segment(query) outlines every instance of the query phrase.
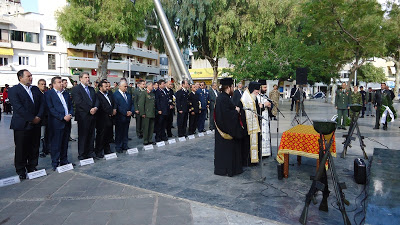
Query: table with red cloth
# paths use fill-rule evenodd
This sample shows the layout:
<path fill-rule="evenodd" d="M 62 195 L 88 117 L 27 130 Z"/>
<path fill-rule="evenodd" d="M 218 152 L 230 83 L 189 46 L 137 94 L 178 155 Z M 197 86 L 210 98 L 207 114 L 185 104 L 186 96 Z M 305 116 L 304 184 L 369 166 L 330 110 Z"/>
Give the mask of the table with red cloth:
<path fill-rule="evenodd" d="M 284 163 L 284 177 L 287 178 L 289 173 L 289 154 L 296 155 L 299 157 L 297 159 L 300 166 L 301 162 L 301 156 L 317 159 L 317 170 L 319 163 L 319 142 L 320 134 L 314 130 L 313 125 L 298 125 L 286 131 L 282 134 L 280 145 L 276 159 L 280 164 Z M 336 148 L 335 137 L 333 134 L 324 135 L 326 140 L 330 140 L 331 136 L 333 135 L 333 141 L 332 145 L 330 149 L 332 156 L 336 157 Z"/>

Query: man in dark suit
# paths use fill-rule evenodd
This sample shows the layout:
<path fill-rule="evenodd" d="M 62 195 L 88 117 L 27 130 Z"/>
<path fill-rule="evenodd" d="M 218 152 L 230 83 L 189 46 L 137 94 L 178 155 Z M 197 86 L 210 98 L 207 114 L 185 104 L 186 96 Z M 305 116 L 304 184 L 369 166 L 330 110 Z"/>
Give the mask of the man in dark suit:
<path fill-rule="evenodd" d="M 243 90 L 242 89 L 243 87 L 241 82 L 240 81 L 237 85 L 237 89 L 234 91 L 233 95 L 232 100 L 235 106 L 238 106 L 241 98 L 243 94 Z"/>
<path fill-rule="evenodd" d="M 110 144 L 111 138 L 113 134 L 113 121 L 116 114 L 116 109 L 114 109 L 114 101 L 112 97 L 107 90 L 108 86 L 107 80 L 103 80 L 98 83 L 99 90 L 96 94 L 99 102 L 99 106 L 98 110 L 96 114 L 96 134 L 95 149 L 95 153 L 98 158 L 103 158 L 104 154 L 108 154 L 112 153 L 110 148 Z"/>
<path fill-rule="evenodd" d="M 62 79 L 63 88 L 63 92 L 69 93 L 67 94 L 71 97 L 70 98 L 72 102 L 72 97 L 70 92 L 70 88 L 68 88 L 68 83 L 67 79 Z M 76 139 L 71 138 L 71 137 L 70 135 L 69 140 L 70 141 L 74 141 L 75 143 Z M 75 107 L 73 104 L 73 106 L 75 112 Z"/>
<path fill-rule="evenodd" d="M 172 137 L 173 117 L 175 113 L 175 98 L 173 88 L 174 84 L 170 81 L 168 81 L 165 89 L 167 93 L 168 97 L 169 107 L 169 113 L 167 119 L 167 126 L 166 124 L 167 135 L 168 137 Z"/>
<path fill-rule="evenodd" d="M 38 164 L 39 148 L 40 144 L 41 128 L 40 122 L 44 112 L 44 96 L 36 86 L 31 86 L 32 82 L 32 75 L 28 70 L 24 69 L 17 72 L 19 84 L 12 87 L 9 91 L 9 99 L 14 111 L 9 128 L 14 130 L 15 156 L 14 162 L 17 174 L 19 175 L 20 179 L 26 179 L 26 172 L 31 172 L 35 171 Z"/>
<path fill-rule="evenodd" d="M 168 116 L 170 112 L 169 97 L 165 89 L 165 81 L 161 79 L 161 80 L 158 81 L 159 87 L 155 92 L 156 104 L 157 119 L 155 129 L 156 127 L 156 142 L 163 141 L 167 141 L 166 130 Z"/>
<path fill-rule="evenodd" d="M 72 89 L 72 94 L 73 100 L 75 104 L 76 110 L 75 115 L 75 119 L 78 123 L 78 152 L 79 154 L 78 159 L 81 160 L 93 157 L 96 158 L 94 151 L 94 147 L 95 115 L 98 109 L 99 103 L 98 103 L 94 88 L 89 86 L 89 75 L 86 71 L 78 75 L 81 83 Z"/>
<path fill-rule="evenodd" d="M 215 83 L 214 82 L 211 86 L 211 88 L 209 90 L 209 94 L 210 104 L 209 108 L 210 112 L 210 118 L 209 128 L 210 130 L 214 130 L 215 129 L 214 116 L 214 111 L 216 100 L 218 96 L 217 84 Z"/>
<path fill-rule="evenodd" d="M 119 84 L 119 90 L 113 94 L 115 107 L 117 109 L 117 113 L 115 117 L 115 148 L 118 153 L 122 153 L 123 151 L 128 149 L 128 134 L 130 122 L 131 117 L 135 109 L 133 104 L 131 95 L 127 91 L 128 87 L 128 83 L 122 80 Z"/>
<path fill-rule="evenodd" d="M 291 105 L 291 111 L 293 111 L 293 107 L 295 102 L 296 102 L 294 98 L 294 97 L 296 93 L 297 89 L 296 85 L 293 85 L 295 86 L 291 89 L 290 98 L 292 98 Z"/>
<path fill-rule="evenodd" d="M 51 136 L 51 155 L 53 172 L 59 166 L 65 165 L 69 163 L 67 155 L 68 145 L 71 129 L 71 121 L 73 113 L 73 109 L 72 102 L 70 98 L 69 93 L 63 91 L 63 85 L 60 77 L 53 77 L 51 81 L 53 89 L 46 92 L 45 96 L 48 112 L 48 125 Z"/>
<path fill-rule="evenodd" d="M 200 102 L 201 102 L 201 111 L 198 117 L 198 126 L 197 128 L 199 132 L 205 132 L 204 126 L 205 128 L 206 112 L 208 111 L 209 103 L 209 95 L 208 91 L 204 82 L 200 82 L 200 88 L 195 92 L 198 94 Z"/>
<path fill-rule="evenodd" d="M 197 88 L 195 84 L 194 84 L 192 85 L 191 86 L 191 92 L 190 92 L 188 97 L 189 111 L 189 135 L 195 134 L 198 123 L 199 115 L 200 115 L 202 110 L 200 108 L 201 104 L 199 96 L 196 92 L 197 90 Z"/>
<path fill-rule="evenodd" d="M 189 85 L 187 80 L 183 80 L 181 84 L 182 88 L 175 93 L 176 97 L 177 118 L 178 133 L 178 137 L 181 137 L 186 136 L 187 123 L 188 119 L 188 91 Z"/>
<path fill-rule="evenodd" d="M 374 102 L 374 107 L 376 111 L 376 120 L 375 125 L 373 129 L 379 129 L 381 116 L 381 112 L 380 108 L 382 105 L 383 98 L 386 98 L 391 99 L 391 95 L 389 91 L 386 88 L 386 83 L 381 83 L 381 89 L 375 91 Z M 383 130 L 387 130 L 387 124 L 386 122 L 383 126 Z"/>
<path fill-rule="evenodd" d="M 43 137 L 41 139 L 42 146 L 42 150 L 40 154 L 38 155 L 42 158 L 46 157 L 46 155 L 50 154 L 50 145 L 48 123 L 48 118 L 46 105 L 45 103 L 45 108 L 41 122 L 42 127 L 41 132 L 41 133 Z M 47 91 L 46 82 L 44 79 L 40 79 L 37 86 L 42 93 L 43 94 Z"/>

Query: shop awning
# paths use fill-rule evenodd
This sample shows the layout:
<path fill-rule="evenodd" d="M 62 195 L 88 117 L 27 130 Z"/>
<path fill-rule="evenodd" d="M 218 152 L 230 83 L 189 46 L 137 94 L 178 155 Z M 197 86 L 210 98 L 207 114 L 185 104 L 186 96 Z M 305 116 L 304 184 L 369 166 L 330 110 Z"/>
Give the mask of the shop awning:
<path fill-rule="evenodd" d="M 0 48 L 0 55 L 7 55 L 12 56 L 14 55 L 13 50 L 12 48 Z"/>

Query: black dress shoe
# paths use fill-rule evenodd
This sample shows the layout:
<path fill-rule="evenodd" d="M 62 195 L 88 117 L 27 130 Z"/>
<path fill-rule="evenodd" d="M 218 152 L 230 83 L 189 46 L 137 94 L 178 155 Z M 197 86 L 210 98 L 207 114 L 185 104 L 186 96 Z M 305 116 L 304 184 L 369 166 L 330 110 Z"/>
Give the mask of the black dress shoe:
<path fill-rule="evenodd" d="M 52 171 L 56 171 L 56 167 L 52 167 Z"/>
<path fill-rule="evenodd" d="M 100 158 L 104 158 L 104 155 L 98 155 L 95 157 Z"/>
<path fill-rule="evenodd" d="M 139 139 L 142 139 L 143 137 L 143 135 L 138 136 Z"/>
<path fill-rule="evenodd" d="M 153 143 L 149 143 L 149 144 L 156 145 L 156 142 L 151 142 Z"/>
<path fill-rule="evenodd" d="M 46 153 L 42 152 L 38 155 L 42 158 L 45 158 L 46 157 Z"/>
<path fill-rule="evenodd" d="M 362 118 L 364 118 L 364 116 L 359 117 Z"/>
<path fill-rule="evenodd" d="M 374 130 L 379 129 L 379 127 L 375 127 L 372 129 L 376 129 Z"/>
<path fill-rule="evenodd" d="M 37 169 L 36 167 L 35 167 L 31 169 L 27 169 L 28 173 L 30 173 L 38 170 Z"/>
<path fill-rule="evenodd" d="M 387 127 L 385 126 L 384 125 L 383 130 L 387 130 Z"/>
<path fill-rule="evenodd" d="M 168 137 L 167 139 L 166 137 L 161 140 L 163 141 L 168 141 Z"/>
<path fill-rule="evenodd" d="M 118 150 L 115 152 L 119 153 L 123 153 L 123 150 Z"/>
<path fill-rule="evenodd" d="M 26 178 L 26 174 L 19 174 L 19 177 L 21 180 L 25 180 Z"/>
<path fill-rule="evenodd" d="M 344 127 L 342 127 L 343 130 L 348 130 Z"/>
<path fill-rule="evenodd" d="M 128 137 L 128 140 L 132 140 L 133 139 Z"/>
<path fill-rule="evenodd" d="M 83 156 L 78 156 L 79 161 L 80 160 L 84 160 L 86 158 Z"/>

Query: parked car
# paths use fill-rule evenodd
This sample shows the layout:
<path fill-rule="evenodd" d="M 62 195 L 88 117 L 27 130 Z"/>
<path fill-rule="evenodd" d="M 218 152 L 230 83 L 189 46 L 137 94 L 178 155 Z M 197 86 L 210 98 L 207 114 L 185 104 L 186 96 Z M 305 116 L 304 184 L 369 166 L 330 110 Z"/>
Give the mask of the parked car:
<path fill-rule="evenodd" d="M 317 99 L 321 98 L 322 99 L 326 98 L 325 94 L 322 92 L 319 92 L 315 93 L 312 97 L 313 99 Z"/>

